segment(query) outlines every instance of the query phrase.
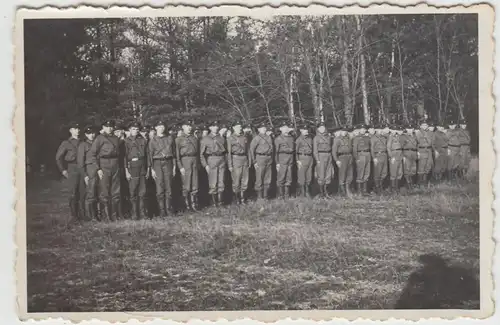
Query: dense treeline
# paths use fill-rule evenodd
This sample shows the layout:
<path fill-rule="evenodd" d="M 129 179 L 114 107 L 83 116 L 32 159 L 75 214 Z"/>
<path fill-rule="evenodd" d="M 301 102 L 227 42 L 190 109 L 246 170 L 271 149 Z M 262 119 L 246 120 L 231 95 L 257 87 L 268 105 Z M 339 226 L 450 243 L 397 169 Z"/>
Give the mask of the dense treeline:
<path fill-rule="evenodd" d="M 413 122 L 426 115 L 435 122 L 443 123 L 451 119 L 466 118 L 477 144 L 478 84 L 477 53 L 477 14 L 443 15 L 305 16 L 282 16 L 263 21 L 245 17 L 222 17 L 29 20 L 25 21 L 25 83 L 27 152 L 34 164 L 38 159 L 50 165 L 60 138 L 66 136 L 66 124 L 74 119 L 87 123 L 99 123 L 103 118 L 114 117 L 125 122 L 135 118 L 146 124 L 160 118 L 174 124 L 187 117 L 203 121 L 214 118 L 227 121 L 239 118 L 249 122 L 269 121 L 272 125 L 279 119 L 287 119 L 293 124 L 299 121 L 326 121 L 330 126 L 358 123 L 396 123 Z"/>

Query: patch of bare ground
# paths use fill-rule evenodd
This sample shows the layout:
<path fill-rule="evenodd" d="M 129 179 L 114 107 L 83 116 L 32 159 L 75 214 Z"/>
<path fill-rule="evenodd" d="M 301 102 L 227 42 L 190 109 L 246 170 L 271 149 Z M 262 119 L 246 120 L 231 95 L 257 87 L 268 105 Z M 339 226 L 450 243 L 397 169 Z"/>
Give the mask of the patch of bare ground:
<path fill-rule="evenodd" d="M 68 227 L 64 222 L 67 212 L 64 187 L 58 182 L 47 181 L 44 188 L 28 188 L 27 248 L 28 252 L 28 294 L 29 312 L 227 310 L 298 309 L 391 309 L 395 307 L 412 276 L 422 266 L 419 256 L 433 253 L 447 260 L 449 265 L 465 267 L 477 278 L 479 269 L 479 193 L 477 180 L 459 183 L 445 183 L 399 195 L 322 199 L 293 199 L 286 201 L 254 202 L 244 206 L 233 206 L 174 216 L 165 220 L 123 221 L 116 223 L 88 223 Z M 462 298 L 459 308 L 479 308 L 476 295 Z"/>

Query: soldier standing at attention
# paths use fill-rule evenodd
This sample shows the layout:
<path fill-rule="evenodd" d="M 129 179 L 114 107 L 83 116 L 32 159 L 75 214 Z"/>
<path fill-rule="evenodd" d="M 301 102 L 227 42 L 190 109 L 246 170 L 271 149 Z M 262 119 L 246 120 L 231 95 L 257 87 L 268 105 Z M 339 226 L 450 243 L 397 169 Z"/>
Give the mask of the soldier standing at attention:
<path fill-rule="evenodd" d="M 292 182 L 292 166 L 294 161 L 295 151 L 295 139 L 290 134 L 291 129 L 285 121 L 280 128 L 281 134 L 275 138 L 275 156 L 277 175 L 277 184 L 278 196 L 284 199 L 290 197 L 290 189 Z"/>
<path fill-rule="evenodd" d="M 433 133 L 433 147 L 435 160 L 433 172 L 434 178 L 437 182 L 440 182 L 447 168 L 448 160 L 448 138 L 444 130 L 444 126 L 437 126 L 437 130 Z"/>
<path fill-rule="evenodd" d="M 352 162 L 353 158 L 352 153 L 352 141 L 348 133 L 349 128 L 341 128 L 336 132 L 334 140 L 333 139 L 332 154 L 333 158 L 337 166 L 339 171 L 338 175 L 339 188 L 341 195 L 350 195 L 350 184 L 352 181 Z"/>
<path fill-rule="evenodd" d="M 251 160 L 254 165 L 256 177 L 255 184 L 255 190 L 257 193 L 258 199 L 263 199 L 268 197 L 272 174 L 271 168 L 273 161 L 273 151 L 274 153 L 273 142 L 271 136 L 267 134 L 267 129 L 265 123 L 261 123 L 258 127 L 258 134 L 252 140 L 250 144 L 250 150 Z"/>
<path fill-rule="evenodd" d="M 426 185 L 427 181 L 427 176 L 432 168 L 432 135 L 427 130 L 429 125 L 425 122 L 421 122 L 420 129 L 416 132 L 416 136 L 418 147 L 417 155 L 418 161 L 418 182 L 420 186 Z"/>
<path fill-rule="evenodd" d="M 175 142 L 173 138 L 170 134 L 166 134 L 166 126 L 164 122 L 158 121 L 155 126 L 156 130 L 156 136 L 150 140 L 148 147 L 149 163 L 151 167 L 151 174 L 156 184 L 156 197 L 160 212 L 160 217 L 163 218 L 173 212 L 172 205 L 172 181 L 176 171 L 176 155 Z"/>
<path fill-rule="evenodd" d="M 458 130 L 458 134 L 460 145 L 460 161 L 458 170 L 462 178 L 466 177 L 470 162 L 470 142 L 471 140 L 469 131 L 467 129 L 467 125 L 465 120 L 460 120 L 460 129 Z"/>
<path fill-rule="evenodd" d="M 175 140 L 177 165 L 182 176 L 183 192 L 186 208 L 195 211 L 198 209 L 198 200 L 197 196 L 198 192 L 198 171 L 199 141 L 192 133 L 192 122 L 188 121 L 182 125 L 182 134 Z"/>
<path fill-rule="evenodd" d="M 328 189 L 328 185 L 329 185 L 333 176 L 332 153 L 332 141 L 330 136 L 326 133 L 326 129 L 325 124 L 322 122 L 317 124 L 317 132 L 314 138 L 313 143 L 313 151 L 314 157 L 316 161 L 316 169 L 317 181 L 320 188 L 320 197 L 329 197 Z"/>
<path fill-rule="evenodd" d="M 371 170 L 371 164 L 370 141 L 370 136 L 366 134 L 366 126 L 363 125 L 359 127 L 359 133 L 353 140 L 353 156 L 356 162 L 357 188 L 358 193 L 365 194 L 367 193 L 367 182 L 369 178 Z"/>
<path fill-rule="evenodd" d="M 234 132 L 227 138 L 228 162 L 229 171 L 230 171 L 232 179 L 233 194 L 236 200 L 237 204 L 246 203 L 246 196 L 245 194 L 248 186 L 249 176 L 249 167 L 251 163 L 250 161 L 249 146 L 250 142 L 243 132 L 243 126 L 241 122 L 235 122 L 232 127 Z"/>
<path fill-rule="evenodd" d="M 309 128 L 304 124 L 299 125 L 300 133 L 299 137 L 295 140 L 296 150 L 297 172 L 297 184 L 298 182 L 297 194 L 301 196 L 310 198 L 310 191 L 309 187 L 311 183 L 312 179 L 313 161 L 313 138 L 309 134 Z"/>
<path fill-rule="evenodd" d="M 69 205 L 70 207 L 70 220 L 68 221 L 78 220 L 80 216 L 78 214 L 79 206 L 79 199 L 80 197 L 79 192 L 81 188 L 82 176 L 77 164 L 77 157 L 78 147 L 80 143 L 79 137 L 80 127 L 78 123 L 73 123 L 69 125 L 70 138 L 63 141 L 57 150 L 55 158 L 57 166 L 61 173 L 68 181 L 68 185 L 70 189 Z"/>
<path fill-rule="evenodd" d="M 459 133 L 460 131 L 456 129 L 456 122 L 452 120 L 449 124 L 449 130 L 447 131 L 448 139 L 448 147 L 449 151 L 448 164 L 448 173 L 449 173 L 448 177 L 451 181 L 451 179 L 456 179 L 459 166 L 460 158 L 460 140 Z"/>
<path fill-rule="evenodd" d="M 370 148 L 374 167 L 373 176 L 375 188 L 375 192 L 378 194 L 382 193 L 383 182 L 387 176 L 387 141 L 387 137 L 382 134 L 382 130 L 379 125 L 374 132 L 376 133 L 371 136 L 371 143 Z"/>
<path fill-rule="evenodd" d="M 145 200 L 146 190 L 146 180 L 150 174 L 148 162 L 147 151 L 148 142 L 146 138 L 142 137 L 139 133 L 140 125 L 136 121 L 130 124 L 129 129 L 130 135 L 125 140 L 125 158 L 124 162 L 126 175 L 128 182 L 131 206 L 131 218 L 134 220 L 143 219 L 147 217 Z"/>
<path fill-rule="evenodd" d="M 223 194 L 225 187 L 224 179 L 226 166 L 227 166 L 226 159 L 227 151 L 224 138 L 219 133 L 219 123 L 215 121 L 210 124 L 210 134 L 201 140 L 200 149 L 200 157 L 201 163 L 207 172 L 209 184 L 209 193 L 211 196 L 212 206 L 218 206 L 223 204 Z"/>
<path fill-rule="evenodd" d="M 151 127 L 147 126 L 142 126 L 140 130 L 140 135 L 147 141 L 149 141 L 149 128 Z"/>
<path fill-rule="evenodd" d="M 96 137 L 89 152 L 92 163 L 96 165 L 99 182 L 99 199 L 101 206 L 101 210 L 103 213 L 103 219 L 107 221 L 111 220 L 114 221 L 121 217 L 116 215 L 122 211 L 119 209 L 120 201 L 120 191 L 119 150 L 120 140 L 113 133 L 114 122 L 108 120 L 103 125 L 104 132 Z"/>
<path fill-rule="evenodd" d="M 403 141 L 402 133 L 404 128 L 400 126 L 393 126 L 392 129 L 392 133 L 388 135 L 387 146 L 387 151 L 389 159 L 389 168 L 390 178 L 391 184 L 390 184 L 392 192 L 396 192 L 399 188 L 399 182 L 403 175 L 403 154 L 402 150 L 403 146 L 402 140 Z M 410 182 L 406 182 L 409 189 Z"/>
<path fill-rule="evenodd" d="M 93 165 L 88 153 L 96 136 L 96 132 L 92 126 L 88 126 L 84 129 L 85 139 L 86 140 L 81 142 L 78 148 L 77 163 L 80 170 L 81 174 L 84 179 L 85 188 L 82 188 L 80 194 L 80 204 L 85 206 L 80 209 L 82 217 L 85 214 L 87 220 L 95 220 L 98 218 L 97 213 L 96 201 L 97 171 L 95 165 Z"/>
<path fill-rule="evenodd" d="M 417 171 L 417 140 L 414 134 L 414 127 L 411 125 L 406 125 L 406 133 L 401 135 L 401 139 L 403 151 L 403 174 L 405 178 L 407 187 L 409 189 L 411 189 L 413 185 L 413 177 Z"/>

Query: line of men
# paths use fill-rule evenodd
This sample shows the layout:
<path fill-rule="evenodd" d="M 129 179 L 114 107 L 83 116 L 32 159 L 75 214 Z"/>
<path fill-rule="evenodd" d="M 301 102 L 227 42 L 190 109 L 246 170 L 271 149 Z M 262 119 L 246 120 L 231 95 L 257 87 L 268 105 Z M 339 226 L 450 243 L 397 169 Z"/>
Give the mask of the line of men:
<path fill-rule="evenodd" d="M 324 123 L 317 124 L 315 137 L 311 133 L 311 129 L 306 123 L 297 125 L 301 135 L 293 136 L 294 129 L 285 122 L 279 128 L 279 134 L 273 135 L 267 123 L 257 124 L 257 133 L 253 137 L 251 126 L 236 121 L 231 128 L 223 127 L 216 121 L 211 122 L 206 129 L 195 129 L 192 121 L 184 122 L 176 132 L 160 120 L 152 127 L 143 127 L 137 122 L 130 123 L 127 131 L 124 127 L 115 128 L 113 120 L 107 120 L 99 131 L 90 125 L 84 128 L 85 140 L 79 140 L 80 127 L 76 122 L 69 126 L 70 138 L 62 142 L 56 154 L 56 163 L 63 176 L 67 178 L 70 189 L 69 205 L 72 219 L 118 220 L 124 217 L 125 201 L 130 203 L 130 215 L 132 219 L 147 218 L 149 205 L 146 198 L 156 201 L 160 218 L 173 213 L 174 178 L 179 172 L 182 183 L 182 196 L 186 208 L 195 211 L 201 207 L 198 200 L 200 164 L 208 179 L 208 192 L 213 206 L 221 206 L 226 185 L 226 172 L 230 174 L 234 203 L 247 203 L 251 168 L 255 175 L 254 189 L 258 199 L 268 199 L 275 168 L 277 196 L 283 198 L 291 197 L 292 175 L 296 175 L 296 196 L 311 197 L 311 186 L 314 175 L 320 190 L 319 197 L 330 197 L 328 187 L 337 173 L 339 194 L 352 195 L 351 185 L 355 179 L 357 193 L 368 194 L 368 182 L 372 176 L 374 194 L 382 194 L 385 180 L 389 175 L 389 191 L 398 191 L 403 176 L 408 189 L 412 188 L 417 174 L 417 185 L 429 184 L 429 174 L 439 183 L 445 175 L 449 179 L 466 176 L 470 158 L 470 135 L 464 120 L 450 122 L 447 128 L 422 121 L 421 125 L 391 126 L 385 125 L 336 128 L 329 134 Z"/>

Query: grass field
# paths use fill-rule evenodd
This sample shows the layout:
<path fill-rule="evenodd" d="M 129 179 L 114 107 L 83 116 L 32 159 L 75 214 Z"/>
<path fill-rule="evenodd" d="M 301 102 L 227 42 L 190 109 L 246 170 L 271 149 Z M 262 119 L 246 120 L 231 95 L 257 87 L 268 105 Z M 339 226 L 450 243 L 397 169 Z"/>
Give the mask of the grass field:
<path fill-rule="evenodd" d="M 450 262 L 448 267 L 435 269 L 421 279 L 435 284 L 453 280 L 453 276 L 463 271 L 475 277 L 479 276 L 479 192 L 477 178 L 472 175 L 472 179 L 458 184 L 445 183 L 426 189 L 418 189 L 401 196 L 340 198 L 307 200 L 293 199 L 286 201 L 253 202 L 247 205 L 221 208 L 208 208 L 201 212 L 172 216 L 165 220 L 139 221 L 121 221 L 117 223 L 90 223 L 67 227 L 64 221 L 68 211 L 63 184 L 55 180 L 27 187 L 28 312 L 225 310 L 300 309 L 393 309 L 411 274 L 420 267 L 419 255 L 436 254 Z M 457 300 L 447 299 L 441 290 L 437 295 L 443 297 L 439 308 L 479 308 L 477 294 L 470 294 Z M 447 282 L 446 287 L 462 287 L 463 276 L 459 274 L 458 282 Z"/>

